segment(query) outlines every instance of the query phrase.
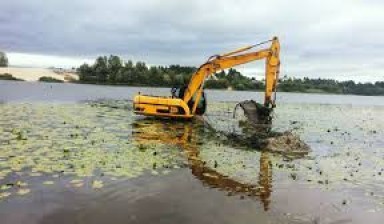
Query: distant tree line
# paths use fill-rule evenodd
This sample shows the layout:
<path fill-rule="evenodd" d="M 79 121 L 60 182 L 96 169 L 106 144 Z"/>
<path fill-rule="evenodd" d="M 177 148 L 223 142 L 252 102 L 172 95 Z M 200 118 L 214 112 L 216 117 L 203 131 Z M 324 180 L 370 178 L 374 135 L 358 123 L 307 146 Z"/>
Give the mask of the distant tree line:
<path fill-rule="evenodd" d="M 279 81 L 279 91 L 288 92 L 306 92 L 315 93 L 313 92 L 322 93 L 348 94 L 363 95 L 379 95 L 384 96 L 384 81 L 380 81 L 373 83 L 356 83 L 353 81 L 338 81 L 330 79 L 312 79 L 306 78 L 302 79 L 292 78 L 284 78 Z"/>
<path fill-rule="evenodd" d="M 80 83 L 105 84 L 118 85 L 163 87 L 180 86 L 188 84 L 192 74 L 198 69 L 196 67 L 175 65 L 165 66 L 149 66 L 144 62 L 139 61 L 134 63 L 130 60 L 125 62 L 117 56 L 112 55 L 108 57 L 104 56 L 98 57 L 93 65 L 85 64 L 81 65 L 77 70 Z M 356 83 L 353 81 L 345 81 L 341 82 L 329 79 L 311 79 L 307 78 L 301 79 L 284 77 L 279 80 L 278 91 L 289 92 L 331 93 L 344 94 L 371 95 L 384 95 L 384 82 L 368 83 Z M 243 75 L 238 71 L 234 69 L 230 69 L 227 71 L 222 71 L 209 78 L 205 83 L 205 88 L 216 89 L 253 90 L 265 90 L 264 82 Z"/>
<path fill-rule="evenodd" d="M 79 76 L 79 81 L 83 83 L 107 84 L 140 86 L 156 86 L 160 87 L 179 86 L 188 84 L 192 74 L 198 69 L 195 67 L 175 65 L 165 66 L 147 66 L 145 62 L 139 62 L 133 63 L 131 60 L 124 62 L 117 56 L 112 55 L 108 57 L 104 56 L 98 57 L 93 65 L 83 64 L 77 69 Z M 216 78 L 209 79 L 205 83 L 206 88 L 226 89 L 230 87 L 237 90 L 254 90 L 262 87 L 262 82 L 258 82 L 253 79 L 244 76 L 239 72 L 234 69 L 229 69 L 227 73 L 223 71 L 216 74 Z"/>
<path fill-rule="evenodd" d="M 0 67 L 8 67 L 8 59 L 5 53 L 0 51 Z"/>

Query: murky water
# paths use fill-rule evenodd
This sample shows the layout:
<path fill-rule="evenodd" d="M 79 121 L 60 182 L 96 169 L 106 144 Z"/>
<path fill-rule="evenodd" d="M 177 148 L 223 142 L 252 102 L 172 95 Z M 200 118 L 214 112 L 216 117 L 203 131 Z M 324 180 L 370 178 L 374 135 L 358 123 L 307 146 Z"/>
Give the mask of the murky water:
<path fill-rule="evenodd" d="M 225 141 L 225 136 L 215 134 L 205 128 L 201 121 L 187 122 L 160 121 L 136 116 L 131 112 L 131 102 L 122 99 L 130 99 L 136 91 L 150 92 L 156 94 L 168 94 L 166 89 L 155 89 L 77 85 L 0 82 L 0 94 L 0 121 L 0 223 L 244 223 L 381 223 L 384 218 L 384 98 L 328 95 L 292 94 L 279 94 L 280 100 L 275 111 L 273 129 L 279 131 L 292 130 L 311 146 L 313 152 L 301 158 L 291 159 L 278 154 L 258 151 Z M 218 130 L 230 131 L 234 129 L 236 121 L 232 119 L 233 102 L 251 98 L 260 99 L 261 93 L 209 91 L 208 96 L 210 100 L 208 114 L 203 118 Z M 113 100 L 83 102 L 106 97 Z"/>

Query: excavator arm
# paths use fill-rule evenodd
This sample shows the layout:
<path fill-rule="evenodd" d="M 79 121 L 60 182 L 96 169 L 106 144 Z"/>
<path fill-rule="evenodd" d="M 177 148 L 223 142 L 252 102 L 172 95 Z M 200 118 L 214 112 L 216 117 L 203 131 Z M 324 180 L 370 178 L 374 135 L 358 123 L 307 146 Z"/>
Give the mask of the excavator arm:
<path fill-rule="evenodd" d="M 257 46 L 258 45 L 253 45 L 224 54 L 213 56 L 205 63 L 199 67 L 199 68 L 192 77 L 188 86 L 185 92 L 183 100 L 188 103 L 194 96 L 194 104 L 191 113 L 194 114 L 202 93 L 205 80 L 209 76 L 216 73 L 218 71 L 244 64 L 257 60 L 266 59 L 265 88 L 265 94 L 264 105 L 268 107 L 275 107 L 275 99 L 271 97 L 276 90 L 276 86 L 279 74 L 280 60 L 279 55 L 280 49 L 280 45 L 277 37 L 274 37 L 273 39 L 267 42 L 272 42 L 271 47 L 253 52 L 242 53 Z"/>

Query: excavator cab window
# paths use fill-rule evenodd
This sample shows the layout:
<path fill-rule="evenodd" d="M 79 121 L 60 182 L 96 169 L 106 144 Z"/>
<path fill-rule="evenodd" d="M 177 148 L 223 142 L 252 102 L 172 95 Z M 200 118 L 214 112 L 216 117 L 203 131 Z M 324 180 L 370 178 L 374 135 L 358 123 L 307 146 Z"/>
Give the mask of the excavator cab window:
<path fill-rule="evenodd" d="M 174 86 L 174 87 L 171 88 L 171 94 L 172 98 L 178 98 L 180 90 L 180 88 Z"/>
<path fill-rule="evenodd" d="M 185 85 L 183 86 L 177 89 L 179 90 L 176 92 L 176 96 L 178 96 L 178 98 L 183 99 L 184 98 L 185 90 L 187 89 L 187 85 Z"/>
<path fill-rule="evenodd" d="M 178 98 L 183 99 L 184 97 L 185 90 L 187 89 L 187 86 L 185 85 L 186 86 L 178 87 L 175 86 L 171 88 L 171 92 L 172 98 Z"/>

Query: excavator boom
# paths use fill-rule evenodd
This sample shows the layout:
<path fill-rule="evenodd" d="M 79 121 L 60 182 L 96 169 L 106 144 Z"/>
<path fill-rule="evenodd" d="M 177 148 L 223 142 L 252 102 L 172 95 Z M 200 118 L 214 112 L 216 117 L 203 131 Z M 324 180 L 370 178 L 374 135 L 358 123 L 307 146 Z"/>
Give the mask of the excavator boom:
<path fill-rule="evenodd" d="M 141 95 L 137 95 L 134 99 L 134 107 L 135 113 L 144 115 L 153 116 L 184 118 L 191 118 L 196 114 L 201 114 L 205 112 L 198 111 L 198 105 L 204 95 L 203 91 L 204 83 L 207 77 L 219 71 L 257 60 L 266 59 L 265 86 L 265 92 L 264 107 L 275 107 L 275 95 L 277 82 L 279 75 L 280 59 L 279 55 L 280 51 L 280 46 L 278 38 L 274 37 L 273 39 L 262 43 L 264 44 L 270 42 L 271 42 L 271 47 L 255 51 L 249 51 L 252 49 L 260 45 L 258 44 L 245 47 L 223 54 L 210 57 L 207 62 L 201 65 L 193 75 L 187 87 L 183 89 L 183 93 L 177 97 L 157 97 Z"/>

